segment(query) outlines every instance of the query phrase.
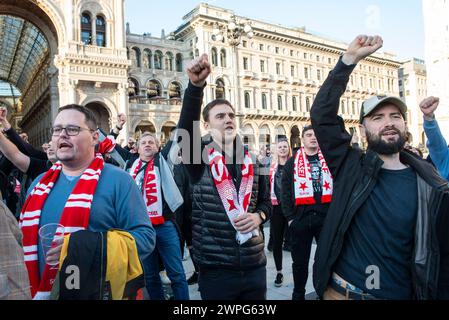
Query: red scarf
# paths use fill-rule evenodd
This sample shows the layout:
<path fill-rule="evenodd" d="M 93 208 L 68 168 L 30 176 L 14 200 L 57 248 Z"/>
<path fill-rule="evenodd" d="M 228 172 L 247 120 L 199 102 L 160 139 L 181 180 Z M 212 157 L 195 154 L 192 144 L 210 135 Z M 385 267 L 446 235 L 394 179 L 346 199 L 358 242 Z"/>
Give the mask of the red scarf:
<path fill-rule="evenodd" d="M 303 205 L 309 205 L 316 204 L 316 201 L 314 197 L 314 192 L 311 171 L 310 164 L 303 146 L 296 154 L 294 165 L 294 179 L 295 201 L 296 206 Z M 333 179 L 326 162 L 320 150 L 318 152 L 319 160 L 321 164 L 322 176 L 322 194 L 321 203 L 330 203 L 332 198 L 333 184 Z"/>
<path fill-rule="evenodd" d="M 41 280 L 39 276 L 38 253 L 38 234 L 41 212 L 44 206 L 46 200 L 58 178 L 62 168 L 62 164 L 58 161 L 44 175 L 27 198 L 22 209 L 20 219 L 20 225 L 23 235 L 23 246 L 25 254 L 25 259 L 31 286 L 31 293 L 33 298 L 40 299 L 48 299 L 58 270 L 46 264 Z M 64 228 L 64 234 L 69 234 L 81 230 L 87 229 L 89 221 L 91 205 L 93 198 L 101 172 L 104 166 L 104 161 L 100 154 L 97 154 L 94 160 L 81 176 L 69 197 L 66 203 L 59 222 Z"/>
<path fill-rule="evenodd" d="M 154 165 L 154 157 L 147 165 L 144 173 L 143 180 L 141 188 L 147 208 L 148 215 L 153 225 L 161 225 L 165 223 L 165 220 L 163 216 L 162 199 L 161 186 L 160 181 L 160 177 L 159 173 L 157 169 Z M 137 178 L 140 169 L 141 169 L 144 163 L 138 158 L 134 163 L 130 171 L 134 180 L 139 184 Z"/>
<path fill-rule="evenodd" d="M 114 136 L 110 135 L 106 137 L 105 138 L 102 142 L 99 143 L 98 148 L 98 153 L 104 154 L 112 152 L 115 148 L 116 146 L 116 142 Z"/>
<path fill-rule="evenodd" d="M 274 190 L 275 178 L 276 173 L 278 168 L 278 164 L 277 163 L 273 163 L 273 164 L 270 168 L 269 178 L 270 184 L 270 189 L 271 201 L 272 205 L 278 205 L 279 203 L 279 202 L 276 195 Z"/>
<path fill-rule="evenodd" d="M 242 168 L 242 177 L 238 194 L 234 184 L 225 163 L 225 159 L 222 153 L 214 150 L 215 149 L 209 149 L 209 163 L 215 185 L 227 215 L 232 224 L 235 218 L 242 214 L 247 213 L 249 207 L 254 178 L 254 170 L 252 160 L 248 152 L 246 150 Z M 248 239 L 242 240 L 238 232 L 237 239 L 239 243 L 243 243 Z"/>

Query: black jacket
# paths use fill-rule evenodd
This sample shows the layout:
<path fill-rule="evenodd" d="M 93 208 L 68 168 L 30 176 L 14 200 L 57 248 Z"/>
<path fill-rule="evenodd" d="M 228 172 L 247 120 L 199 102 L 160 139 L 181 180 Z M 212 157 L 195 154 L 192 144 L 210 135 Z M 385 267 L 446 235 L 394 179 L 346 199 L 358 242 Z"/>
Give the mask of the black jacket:
<path fill-rule="evenodd" d="M 341 253 L 346 233 L 355 214 L 369 196 L 375 185 L 377 177 L 383 163 L 377 154 L 371 151 L 365 153 L 350 146 L 351 137 L 345 129 L 343 119 L 337 116 L 340 99 L 346 88 L 347 83 L 354 66 L 347 66 L 340 60 L 321 88 L 312 107 L 311 115 L 314 131 L 334 179 L 334 188 L 333 199 L 321 233 L 315 258 L 314 273 L 314 285 L 318 295 L 322 296 L 329 282 L 334 264 Z M 400 155 L 401 162 L 410 166 L 417 172 L 418 199 L 410 199 L 418 202 L 418 208 L 413 259 L 411 266 L 415 299 L 449 299 L 449 211 L 448 182 L 441 178 L 434 168 L 426 162 L 403 150 Z"/>
<path fill-rule="evenodd" d="M 139 157 L 139 154 L 130 152 L 125 149 L 117 144 L 115 148 L 120 155 L 126 162 L 125 171 L 129 171 L 134 163 Z M 165 199 L 166 196 L 170 196 L 164 194 L 161 187 L 161 192 L 163 200 L 163 216 L 165 220 L 169 220 L 175 223 L 175 213 L 171 211 Z M 166 160 L 171 147 L 171 140 L 160 152 Z M 159 163 L 159 153 L 156 153 L 154 160 L 154 165 L 159 168 L 160 164 Z M 176 182 L 176 177 L 175 180 Z"/>
<path fill-rule="evenodd" d="M 297 206 L 295 203 L 294 168 L 294 164 L 296 153 L 285 163 L 284 171 L 282 177 L 282 186 L 281 201 L 282 211 L 288 222 L 294 219 L 301 219 L 304 213 L 308 209 L 310 209 L 310 205 L 301 205 Z M 318 208 L 318 212 L 326 213 L 328 209 L 328 204 L 320 204 L 313 209 Z"/>
<path fill-rule="evenodd" d="M 267 265 L 264 250 L 264 240 L 262 235 L 254 237 L 240 246 L 236 239 L 236 231 L 229 220 L 227 216 L 215 185 L 209 165 L 203 162 L 192 164 L 193 152 L 189 160 L 183 152 L 185 166 L 189 173 L 192 185 L 192 216 L 194 257 L 201 268 L 218 268 L 238 270 L 246 270 Z M 179 125 L 179 129 L 187 130 L 193 138 L 194 121 L 198 121 L 200 117 L 202 98 L 202 89 L 194 87 L 190 84 L 185 93 Z M 267 177 L 263 175 L 259 175 L 261 168 L 253 156 L 254 170 L 254 182 L 252 190 L 251 201 L 248 213 L 263 211 L 268 217 L 271 210 L 271 205 Z M 240 183 L 241 173 L 241 164 L 227 164 L 228 169 L 235 181 L 237 190 Z M 200 150 L 204 149 L 205 145 L 211 142 L 206 140 L 201 145 Z M 193 139 L 190 139 L 191 150 L 198 150 L 193 148 Z M 197 129 L 199 131 L 198 122 L 196 122 Z M 238 147 L 239 139 L 236 139 Z"/>

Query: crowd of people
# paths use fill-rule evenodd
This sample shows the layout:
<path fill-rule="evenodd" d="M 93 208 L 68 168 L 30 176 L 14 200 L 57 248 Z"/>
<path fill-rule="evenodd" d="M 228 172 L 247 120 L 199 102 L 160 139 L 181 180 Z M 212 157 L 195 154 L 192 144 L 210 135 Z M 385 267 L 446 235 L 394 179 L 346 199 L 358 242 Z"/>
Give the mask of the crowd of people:
<path fill-rule="evenodd" d="M 203 107 L 203 95 L 211 69 L 207 54 L 203 54 L 187 66 L 189 84 L 185 92 L 179 121 L 168 142 L 163 147 L 155 134 L 145 132 L 136 139 L 131 136 L 123 147 L 115 141 L 126 126 L 126 116 L 122 113 L 110 133 L 102 133 L 92 112 L 83 106 L 69 105 L 60 108 L 51 128 L 52 139 L 38 149 L 29 144 L 26 134 L 18 134 L 8 122 L 6 109 L 0 109 L 0 174 L 1 178 L 0 227 L 0 299 L 82 299 L 140 299 L 163 300 L 167 298 L 163 283 L 170 283 L 174 300 L 189 300 L 189 285 L 197 282 L 202 300 L 265 300 L 268 286 L 283 286 L 285 272 L 293 274 L 292 300 L 305 300 L 310 258 L 314 259 L 313 284 L 318 297 L 325 300 L 404 300 L 449 299 L 449 162 L 449 148 L 439 128 L 435 113 L 440 99 L 431 96 L 421 103 L 429 155 L 427 159 L 407 142 L 407 106 L 399 97 L 374 95 L 361 105 L 359 131 L 368 148 L 361 148 L 354 136 L 347 132 L 342 118 L 338 116 L 341 98 L 356 64 L 383 47 L 382 37 L 361 35 L 355 38 L 319 90 L 310 112 L 311 123 L 301 129 L 301 147 L 292 149 L 286 136 L 277 136 L 270 155 L 270 146 L 257 158 L 237 133 L 236 113 L 233 105 L 223 98 L 210 101 Z M 273 283 L 267 283 L 264 224 L 268 221 L 270 225 L 270 242 L 277 272 Z M 183 266 L 184 247 L 188 249 L 195 271 L 188 280 Z M 292 255 L 292 266 L 283 266 L 283 249 L 287 246 Z M 45 242 L 42 229 L 55 225 L 49 244 Z M 314 240 L 317 244 L 315 258 L 310 255 Z M 202 137 L 199 133 L 201 122 L 208 134 Z"/>

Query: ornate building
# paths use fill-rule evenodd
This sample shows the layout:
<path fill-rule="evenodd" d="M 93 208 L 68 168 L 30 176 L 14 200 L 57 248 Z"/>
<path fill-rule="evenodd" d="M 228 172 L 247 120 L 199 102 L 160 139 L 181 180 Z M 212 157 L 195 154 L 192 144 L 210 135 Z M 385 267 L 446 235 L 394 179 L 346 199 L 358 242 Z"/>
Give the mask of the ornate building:
<path fill-rule="evenodd" d="M 132 134 L 147 130 L 155 132 L 164 140 L 178 121 L 183 92 L 189 82 L 185 74 L 185 63 L 202 53 L 208 53 L 214 66 L 204 98 L 205 102 L 221 97 L 228 99 L 235 106 L 239 125 L 248 143 L 255 151 L 261 145 L 273 142 L 277 135 L 286 135 L 297 147 L 302 126 L 308 123 L 310 107 L 322 83 L 348 45 L 310 34 L 304 29 L 294 29 L 237 16 L 231 11 L 202 3 L 185 16 L 181 26 L 167 36 L 163 33 L 159 38 L 148 35 L 137 35 L 124 28 L 124 0 L 0 0 L 0 36 L 11 41 L 1 44 L 4 55 L 0 61 L 1 79 L 16 86 L 21 94 L 22 108 L 14 107 L 12 116 L 29 135 L 33 143 L 37 145 L 49 139 L 49 128 L 59 106 L 71 103 L 83 104 L 95 111 L 103 129 L 107 130 L 114 124 L 117 113 L 124 112 L 129 116 L 127 131 Z M 400 65 L 393 55 L 384 52 L 377 54 L 362 62 L 352 75 L 347 91 L 341 101 L 341 113 L 349 130 L 356 130 L 360 104 L 369 96 L 375 94 L 398 94 L 398 70 Z M 223 35 L 217 38 L 217 30 Z"/>
<path fill-rule="evenodd" d="M 449 69 L 449 2 L 445 0 L 422 0 L 423 6 L 425 33 L 425 58 L 427 65 L 428 95 L 440 97 L 440 106 L 437 111 L 436 114 L 442 132 L 445 137 L 449 137 L 449 114 L 447 110 L 449 103 L 449 83 L 448 79 Z"/>
<path fill-rule="evenodd" d="M 128 98 L 127 93 L 127 72 L 129 64 L 126 54 L 124 27 L 124 0 L 102 0 L 98 1 L 84 0 L 0 0 L 0 37 L 2 41 L 0 47 L 2 54 L 0 61 L 0 79 L 12 84 L 20 91 L 22 107 L 14 106 L 13 122 L 20 121 L 21 128 L 28 133 L 32 144 L 39 145 L 49 139 L 51 122 L 60 106 L 72 103 L 84 104 L 93 110 L 99 119 L 103 129 L 108 130 L 117 114 L 123 112 L 127 113 Z"/>
<path fill-rule="evenodd" d="M 411 143 L 415 146 L 425 149 L 425 135 L 423 129 L 423 117 L 419 107 L 420 102 L 427 97 L 427 79 L 425 61 L 415 58 L 405 62 L 399 70 L 399 84 L 400 96 L 407 105 L 408 107 L 408 117 L 407 122 L 409 131 L 411 134 L 412 139 Z"/>
<path fill-rule="evenodd" d="M 204 97 L 205 103 L 219 97 L 228 99 L 236 108 L 238 124 L 248 143 L 256 150 L 263 144 L 271 144 L 277 135 L 286 135 L 291 141 L 293 146 L 299 146 L 299 137 L 302 127 L 310 121 L 309 111 L 319 88 L 345 49 L 347 45 L 315 36 L 302 29 L 292 29 L 259 21 L 236 16 L 232 11 L 205 4 L 201 4 L 184 17 L 184 23 L 168 38 L 158 38 L 128 34 L 127 43 L 133 65 L 130 74 L 131 85 L 139 90 L 131 90 L 130 110 L 136 114 L 139 109 L 151 112 L 150 117 L 144 121 L 161 133 L 163 121 L 176 122 L 178 106 L 174 105 L 164 107 L 157 98 L 162 93 L 164 103 L 170 104 L 170 85 L 175 82 L 185 89 L 187 78 L 174 67 L 167 68 L 165 63 L 173 64 L 173 57 L 181 56 L 175 62 L 188 60 L 202 53 L 208 53 L 213 68 Z M 349 130 L 355 131 L 358 123 L 360 105 L 368 97 L 375 94 L 393 94 L 398 96 L 398 70 L 400 64 L 392 54 L 380 53 L 366 60 L 359 65 L 352 76 L 346 93 L 341 102 L 341 113 Z M 235 37 L 225 37 L 230 32 L 228 25 L 232 23 L 250 26 L 251 38 L 244 35 L 235 42 Z M 215 37 L 217 28 L 225 31 L 222 38 Z M 139 120 L 135 119 L 131 128 L 136 127 Z M 162 110 L 159 120 L 156 114 L 157 110 Z M 157 97 L 149 97 L 157 92 Z"/>

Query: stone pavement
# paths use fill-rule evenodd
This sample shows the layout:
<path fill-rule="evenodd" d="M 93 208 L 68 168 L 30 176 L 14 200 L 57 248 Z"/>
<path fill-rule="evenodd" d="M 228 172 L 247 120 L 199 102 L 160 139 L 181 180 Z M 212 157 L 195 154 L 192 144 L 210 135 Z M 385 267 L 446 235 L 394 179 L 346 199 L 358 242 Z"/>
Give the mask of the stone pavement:
<path fill-rule="evenodd" d="M 266 236 L 266 242 L 265 251 L 267 258 L 267 300 L 291 300 L 293 289 L 292 262 L 291 253 L 283 250 L 283 265 L 284 283 L 282 287 L 278 288 L 274 286 L 274 281 L 277 274 L 274 261 L 273 254 L 266 249 L 269 237 L 269 227 L 268 225 L 263 229 Z M 309 278 L 306 287 L 306 299 L 316 299 L 312 282 L 312 273 L 313 259 L 317 245 L 313 244 L 312 247 L 311 257 L 309 265 Z M 197 284 L 195 285 L 189 286 L 189 291 L 191 300 L 201 300 L 201 299 Z M 183 263 L 187 279 L 191 276 L 194 269 L 190 257 L 185 261 Z"/>

